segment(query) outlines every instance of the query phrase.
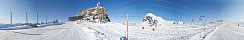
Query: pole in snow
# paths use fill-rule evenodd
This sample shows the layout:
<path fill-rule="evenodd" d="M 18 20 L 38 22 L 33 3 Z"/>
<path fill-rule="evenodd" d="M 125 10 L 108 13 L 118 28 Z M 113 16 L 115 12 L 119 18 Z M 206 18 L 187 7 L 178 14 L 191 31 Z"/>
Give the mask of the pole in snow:
<path fill-rule="evenodd" d="M 126 14 L 126 40 L 128 40 L 128 14 Z"/>
<path fill-rule="evenodd" d="M 47 21 L 47 14 L 46 17 L 46 24 L 48 24 Z"/>
<path fill-rule="evenodd" d="M 11 10 L 10 15 L 11 24 L 10 27 L 14 26 L 12 24 L 12 12 Z"/>
<path fill-rule="evenodd" d="M 36 19 L 38 25 L 38 10 L 37 12 L 37 21 Z"/>
<path fill-rule="evenodd" d="M 26 23 L 28 26 L 28 15 L 26 10 Z"/>
<path fill-rule="evenodd" d="M 194 19 L 190 20 L 192 21 L 191 24 L 192 25 L 194 25 Z"/>

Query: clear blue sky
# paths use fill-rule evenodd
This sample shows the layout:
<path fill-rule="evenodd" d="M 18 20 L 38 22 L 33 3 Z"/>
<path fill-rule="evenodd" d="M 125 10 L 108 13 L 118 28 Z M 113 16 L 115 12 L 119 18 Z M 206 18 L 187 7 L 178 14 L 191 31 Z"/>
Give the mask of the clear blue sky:
<path fill-rule="evenodd" d="M 63 21 L 67 21 L 69 16 L 74 16 L 81 10 L 87 9 L 88 8 L 95 7 L 97 2 L 101 2 L 101 6 L 105 7 L 107 10 L 108 15 L 112 22 L 124 22 L 125 20 L 124 16 L 128 13 L 130 22 L 141 22 L 143 18 L 147 13 L 147 12 L 151 12 L 155 14 L 156 15 L 160 16 L 166 20 L 185 21 L 189 21 L 192 19 L 198 20 L 196 19 L 200 17 L 198 16 L 206 16 L 207 20 L 210 21 L 227 18 L 223 15 L 234 16 L 232 15 L 227 15 L 235 11 L 232 10 L 235 10 L 232 6 L 237 6 L 232 4 L 242 4 L 243 1 L 238 3 L 234 3 L 241 0 L 230 1 L 224 0 L 1 0 L 0 3 L 1 7 L 0 8 L 0 23 L 9 23 L 9 13 L 12 9 L 14 17 L 14 23 L 24 23 L 25 21 L 25 12 L 28 11 L 29 15 L 28 15 L 31 22 L 34 23 L 36 20 L 36 16 L 35 18 L 36 12 L 37 11 L 39 11 L 40 16 L 40 20 L 41 22 L 44 21 L 46 15 L 48 15 L 49 22 L 50 20 L 51 22 L 55 18 L 59 19 Z M 242 14 L 237 17 L 239 17 L 243 16 L 243 12 L 239 12 L 237 13 Z M 243 18 L 237 18 L 240 20 Z M 231 11 L 232 12 L 225 12 L 227 11 Z M 227 10 L 227 9 L 231 9 L 231 10 Z"/>

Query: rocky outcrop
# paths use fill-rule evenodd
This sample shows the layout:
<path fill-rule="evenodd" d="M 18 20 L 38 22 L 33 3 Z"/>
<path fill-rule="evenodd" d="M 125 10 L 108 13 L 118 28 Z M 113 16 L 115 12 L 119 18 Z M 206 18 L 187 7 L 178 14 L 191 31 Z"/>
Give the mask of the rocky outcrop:
<path fill-rule="evenodd" d="M 110 22 L 110 20 L 107 14 L 107 12 L 105 8 L 98 5 L 96 7 L 85 9 L 87 10 L 83 10 L 77 13 L 77 15 L 73 17 L 69 17 L 69 21 L 83 20 L 86 20 L 91 22 L 102 23 Z"/>

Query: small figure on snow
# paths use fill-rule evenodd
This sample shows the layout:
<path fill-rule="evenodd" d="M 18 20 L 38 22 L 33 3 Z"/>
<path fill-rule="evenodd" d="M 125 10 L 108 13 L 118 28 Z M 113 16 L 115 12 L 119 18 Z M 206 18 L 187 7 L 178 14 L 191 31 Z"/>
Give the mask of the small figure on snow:
<path fill-rule="evenodd" d="M 152 30 L 155 31 L 154 27 Z"/>
<path fill-rule="evenodd" d="M 238 28 L 240 26 L 238 23 Z"/>
<path fill-rule="evenodd" d="M 141 28 L 144 29 L 144 27 Z"/>

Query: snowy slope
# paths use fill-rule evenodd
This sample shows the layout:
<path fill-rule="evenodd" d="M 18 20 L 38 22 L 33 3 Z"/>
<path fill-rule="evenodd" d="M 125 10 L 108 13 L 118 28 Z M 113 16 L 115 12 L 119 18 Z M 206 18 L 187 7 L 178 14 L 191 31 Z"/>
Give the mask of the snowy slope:
<path fill-rule="evenodd" d="M 0 40 L 96 40 L 96 38 L 98 37 L 94 36 L 94 31 L 86 28 L 87 27 L 83 27 L 80 25 L 76 25 L 76 23 L 66 23 L 68 24 L 61 25 L 49 26 L 41 28 L 26 29 L 18 30 L 0 30 L 1 33 L 0 34 L 1 38 L 0 36 Z"/>
<path fill-rule="evenodd" d="M 208 35 L 207 34 L 212 32 L 216 27 L 217 26 L 218 26 L 217 24 L 213 24 L 208 26 L 196 25 L 191 26 L 187 25 L 189 26 L 183 25 L 169 25 L 163 26 L 159 28 L 155 29 L 155 31 L 152 31 L 152 28 L 149 28 L 145 27 L 145 29 L 141 29 L 141 25 L 133 26 L 129 26 L 129 39 L 134 40 L 200 40 L 205 39 L 202 37 L 207 37 L 204 35 Z M 90 23 L 83 23 L 89 25 L 90 25 L 90 27 L 96 28 L 100 30 L 104 33 L 105 38 L 108 38 L 110 40 L 119 40 L 120 37 L 124 37 L 125 35 L 125 30 L 126 32 L 125 25 L 121 23 L 108 23 L 104 24 Z"/>
<path fill-rule="evenodd" d="M 235 23 L 230 23 L 222 25 L 219 27 L 212 33 L 207 36 L 206 40 L 244 40 L 244 30 L 243 32 L 244 28 L 244 23 L 237 22 Z M 239 23 L 240 26 L 238 26 Z"/>
<path fill-rule="evenodd" d="M 0 30 L 0 40 L 119 40 L 120 38 L 125 36 L 126 27 L 124 26 L 127 26 L 121 23 L 112 23 L 112 22 L 100 24 L 98 23 L 93 23 L 85 21 L 75 21 L 73 22 L 68 22 L 62 25 L 58 25 L 50 26 L 39 28 L 26 29 L 18 30 Z M 165 25 L 156 29 L 154 30 L 156 31 L 152 31 L 152 28 L 145 27 L 145 29 L 141 29 L 142 25 L 139 25 L 129 26 L 129 40 L 242 40 L 243 38 L 243 30 L 242 32 L 243 27 L 243 23 L 241 24 L 242 26 L 238 27 L 234 26 L 238 23 L 223 24 L 219 24 L 217 23 L 215 24 L 207 24 L 206 26 L 200 25 L 183 25 L 185 24 L 178 25 L 180 24 L 172 25 Z"/>

